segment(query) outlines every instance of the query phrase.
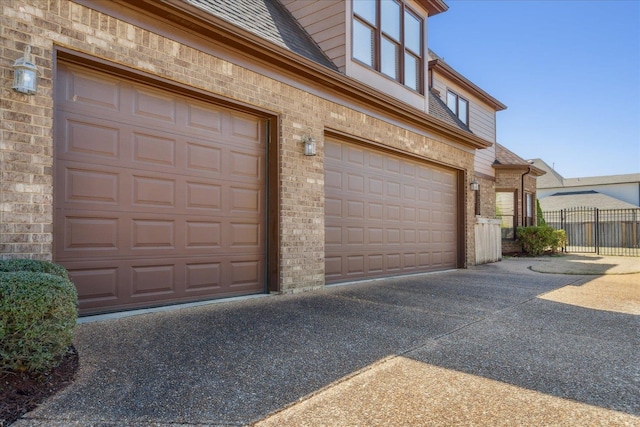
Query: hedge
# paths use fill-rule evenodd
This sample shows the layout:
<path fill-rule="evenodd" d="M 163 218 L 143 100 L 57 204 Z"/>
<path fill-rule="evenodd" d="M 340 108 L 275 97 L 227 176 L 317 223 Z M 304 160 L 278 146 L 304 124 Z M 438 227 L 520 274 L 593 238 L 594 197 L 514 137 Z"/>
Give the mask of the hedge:
<path fill-rule="evenodd" d="M 70 348 L 77 317 L 77 293 L 74 284 L 67 277 L 66 269 L 62 275 L 58 267 L 43 267 L 58 273 L 57 275 L 42 272 L 26 271 L 0 272 L 0 370 L 27 371 L 45 371 L 55 366 Z M 42 267 L 39 263 L 9 263 L 13 268 L 17 265 Z M 0 263 L 6 268 L 7 262 Z"/>
<path fill-rule="evenodd" d="M 567 241 L 565 230 L 555 230 L 549 226 L 543 225 L 541 226 L 518 227 L 516 235 L 522 246 L 523 251 L 528 254 L 534 256 L 542 255 L 545 251 L 550 251 L 555 254 L 562 248 L 566 246 Z"/>
<path fill-rule="evenodd" d="M 25 271 L 46 273 L 55 275 L 67 279 L 69 279 L 68 273 L 66 269 L 60 265 L 51 262 L 29 259 L 10 259 L 6 260 L 0 260 L 0 272 L 12 272 Z"/>

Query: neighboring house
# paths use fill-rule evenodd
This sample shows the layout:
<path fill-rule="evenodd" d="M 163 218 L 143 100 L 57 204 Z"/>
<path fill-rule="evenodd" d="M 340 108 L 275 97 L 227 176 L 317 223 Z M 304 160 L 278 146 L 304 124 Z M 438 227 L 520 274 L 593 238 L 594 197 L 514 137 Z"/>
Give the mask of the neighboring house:
<path fill-rule="evenodd" d="M 538 197 L 543 211 L 551 211 L 577 207 L 581 207 L 605 209 L 626 209 L 640 207 L 640 173 L 631 174 L 574 178 L 564 178 L 550 166 L 541 159 L 532 159 L 530 163 L 548 173 L 538 180 Z"/>
<path fill-rule="evenodd" d="M 82 314 L 266 292 L 297 292 L 339 282 L 465 267 L 476 263 L 475 216 L 494 217 L 496 188 L 502 170 L 492 166 L 495 154 L 495 112 L 506 108 L 427 50 L 427 20 L 448 8 L 442 0 L 408 0 L 403 2 L 267 0 L 56 0 L 8 0 L 0 3 L 3 18 L 0 164 L 0 256 L 50 259 L 67 267 L 78 290 Z M 28 45 L 41 78 L 35 96 L 12 91 L 12 66 Z M 525 176 L 527 191 L 536 192 Z"/>
<path fill-rule="evenodd" d="M 500 144 L 496 144 L 496 157 L 493 167 L 496 171 L 496 216 L 501 219 L 501 232 L 503 243 L 503 249 L 504 253 L 519 251 L 521 248 L 513 243 L 516 239 L 516 231 L 518 226 L 529 226 L 536 225 L 537 218 L 536 211 L 537 183 L 540 178 L 545 175 L 544 171 L 526 161 Z"/>
<path fill-rule="evenodd" d="M 634 174 L 573 178 L 568 179 L 563 177 L 540 158 L 529 161 L 548 173 L 538 181 L 538 198 L 547 223 L 555 228 L 565 230 L 568 242 L 567 250 L 578 251 L 592 251 L 613 255 L 638 255 L 637 249 L 640 241 L 640 173 Z"/>

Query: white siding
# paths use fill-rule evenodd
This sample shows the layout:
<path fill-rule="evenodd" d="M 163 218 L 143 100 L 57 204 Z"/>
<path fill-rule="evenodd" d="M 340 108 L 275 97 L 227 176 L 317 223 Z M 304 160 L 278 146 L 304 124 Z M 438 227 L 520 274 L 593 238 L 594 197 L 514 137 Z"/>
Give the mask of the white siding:
<path fill-rule="evenodd" d="M 342 72 L 345 72 L 346 52 L 346 21 L 347 19 L 344 0 L 281 0 L 283 4 L 292 14 L 311 36 L 319 46 Z"/>

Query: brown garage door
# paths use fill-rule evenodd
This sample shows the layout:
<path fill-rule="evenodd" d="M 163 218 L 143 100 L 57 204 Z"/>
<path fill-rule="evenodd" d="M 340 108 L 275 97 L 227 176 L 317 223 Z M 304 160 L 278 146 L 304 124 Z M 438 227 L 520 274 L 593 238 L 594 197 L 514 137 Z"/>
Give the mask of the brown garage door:
<path fill-rule="evenodd" d="M 325 247 L 326 254 L 325 273 L 327 283 L 448 269 L 457 267 L 457 171 L 359 145 L 328 140 L 325 144 Z"/>
<path fill-rule="evenodd" d="M 164 90 L 68 64 L 59 64 L 56 83 L 55 194 L 54 259 L 69 269 L 79 293 L 81 311 L 88 313 L 261 292 L 265 290 L 265 151 L 264 124 L 259 118 L 209 104 Z"/>

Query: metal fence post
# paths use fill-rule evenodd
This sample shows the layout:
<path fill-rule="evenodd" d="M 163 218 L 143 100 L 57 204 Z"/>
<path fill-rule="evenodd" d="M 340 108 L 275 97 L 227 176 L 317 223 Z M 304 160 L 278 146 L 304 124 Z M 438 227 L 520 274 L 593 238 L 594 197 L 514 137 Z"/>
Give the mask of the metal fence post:
<path fill-rule="evenodd" d="M 599 255 L 600 253 L 599 245 L 600 241 L 600 237 L 599 216 L 599 210 L 598 208 L 594 208 L 595 218 L 595 226 L 596 230 L 595 231 L 595 244 L 596 254 Z"/>

